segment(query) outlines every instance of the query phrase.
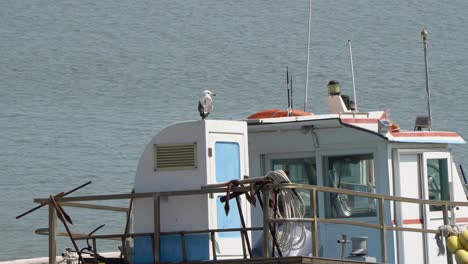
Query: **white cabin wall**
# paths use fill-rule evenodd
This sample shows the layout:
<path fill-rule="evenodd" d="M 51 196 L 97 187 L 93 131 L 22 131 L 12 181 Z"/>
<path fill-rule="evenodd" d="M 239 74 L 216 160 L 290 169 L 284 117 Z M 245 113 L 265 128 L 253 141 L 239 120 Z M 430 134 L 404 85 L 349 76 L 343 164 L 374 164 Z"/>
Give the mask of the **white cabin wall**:
<path fill-rule="evenodd" d="M 376 193 L 383 194 L 389 194 L 390 188 L 388 173 L 389 170 L 387 149 L 388 145 L 386 141 L 378 136 L 372 137 L 365 133 L 357 130 L 347 131 L 347 139 L 350 142 L 342 142 L 342 144 L 331 144 L 321 146 L 316 152 L 317 156 L 317 165 L 318 185 L 323 185 L 323 157 L 329 156 L 359 154 L 372 153 L 374 158 L 374 172 Z M 367 236 L 368 240 L 367 244 L 368 248 L 369 256 L 376 257 L 377 261 L 381 261 L 380 236 L 380 231 L 377 229 L 345 225 L 327 224 L 319 224 L 319 237 L 324 246 L 320 248 L 321 256 L 329 258 L 340 258 L 340 245 L 335 242 L 341 239 L 343 234 L 348 236 L 348 240 L 352 237 Z M 378 215 L 374 217 L 347 218 L 347 220 L 379 224 Z M 386 224 L 390 226 L 391 222 L 390 205 L 386 202 L 385 206 Z M 391 246 L 387 248 L 387 254 L 389 263 L 393 263 L 395 250 Z M 324 194 L 319 194 L 319 200 L 322 205 L 319 209 L 319 216 L 325 215 L 325 209 L 323 205 Z M 392 232 L 387 232 L 386 237 L 387 245 L 393 245 L 394 239 Z M 346 256 L 351 252 L 349 246 L 346 251 Z M 331 137 L 335 135 L 326 134 Z"/>
<path fill-rule="evenodd" d="M 409 170 L 411 169 L 401 167 L 409 164 L 400 164 L 401 160 L 399 155 L 403 155 L 406 160 L 412 155 L 416 156 L 433 152 L 443 153 L 447 153 L 451 152 L 447 144 L 428 144 L 406 143 L 393 143 L 389 145 L 388 153 L 393 155 L 393 163 L 389 158 L 389 168 L 394 179 L 392 182 L 393 186 L 390 190 L 394 190 L 393 195 L 407 197 L 412 197 L 408 192 L 414 189 L 400 172 Z M 418 249 L 414 248 L 407 250 L 407 243 L 413 244 L 407 241 L 411 240 L 410 236 L 414 237 L 413 241 L 416 240 L 421 240 L 421 235 L 415 233 L 401 232 L 399 236 L 395 233 L 395 245 L 394 243 L 395 252 L 405 252 L 407 253 L 397 254 L 398 258 L 395 263 L 406 263 L 410 261 L 422 260 L 422 256 L 418 256 Z M 453 162 L 453 158 L 451 158 L 452 164 L 448 167 L 451 171 L 451 180 L 449 180 L 449 189 L 451 201 L 467 201 L 465 194 L 463 184 L 461 178 L 458 174 L 457 167 L 458 165 Z M 397 205 L 395 210 L 392 209 L 392 219 L 396 219 L 399 226 L 405 226 L 400 218 L 394 215 L 395 211 L 400 213 L 403 209 L 406 214 L 402 217 L 410 219 L 423 217 L 416 215 L 408 215 L 415 211 L 419 212 L 419 209 L 412 209 L 404 208 L 412 205 Z M 468 223 L 468 208 L 464 207 L 460 207 L 453 210 L 454 216 L 452 221 L 456 219 L 456 224 L 464 224 Z M 409 227 L 421 227 L 422 225 L 413 224 Z M 437 251 L 432 245 L 429 250 Z M 402 194 L 401 189 L 407 187 Z M 421 183 L 412 183 L 418 185 Z M 423 254 L 420 251 L 419 255 Z M 412 162 L 416 163 L 416 160 Z"/>
<path fill-rule="evenodd" d="M 451 186 L 450 185 L 451 191 L 451 198 L 455 201 L 465 202 L 468 200 L 464 188 L 466 188 L 462 175 L 458 173 L 458 166 L 452 158 L 452 164 L 451 168 L 452 172 L 452 178 L 453 182 Z M 455 214 L 456 224 L 468 224 L 468 207 L 456 207 L 453 213 Z M 468 175 L 465 175 L 466 178 Z"/>
<path fill-rule="evenodd" d="M 166 171 L 162 174 L 154 170 L 154 144 L 168 144 L 198 142 L 198 145 L 203 146 L 207 143 L 204 133 L 192 133 L 188 136 L 186 131 L 202 131 L 205 124 L 201 122 L 188 122 L 176 124 L 166 127 L 147 144 L 139 162 L 135 179 L 135 192 L 138 193 L 197 189 L 202 185 L 207 184 L 207 180 L 200 176 L 202 171 L 206 171 L 207 166 L 206 161 L 199 161 L 196 169 Z M 134 232 L 153 232 L 154 223 L 153 216 L 153 199 L 149 198 L 147 199 L 138 199 L 134 204 L 134 215 L 145 215 L 148 217 L 134 217 Z M 166 211 L 175 203 L 179 203 L 180 198 L 188 201 L 180 204 L 186 210 L 190 210 L 190 208 L 198 208 L 208 214 L 208 207 L 199 201 L 201 199 L 192 199 L 172 197 L 161 201 L 161 210 Z M 161 218 L 161 226 L 164 231 L 173 231 L 174 227 L 170 221 L 165 221 L 166 218 Z M 203 147 L 197 147 L 197 157 L 206 157 L 206 149 Z M 191 226 L 184 218 L 179 217 L 180 224 Z M 207 222 L 205 228 L 209 227 Z"/>
<path fill-rule="evenodd" d="M 233 177 L 237 180 L 248 174 L 247 125 L 242 121 L 208 120 L 199 120 L 180 123 L 171 125 L 165 128 L 148 143 L 139 161 L 135 178 L 135 193 L 156 192 L 165 192 L 201 189 L 204 185 L 233 180 L 225 177 Z M 235 217 L 236 211 L 226 216 L 224 210 L 220 210 L 219 199 L 211 198 L 208 194 L 198 195 L 161 197 L 159 223 L 154 222 L 154 203 L 152 198 L 135 200 L 133 211 L 133 232 L 138 233 L 153 232 L 155 224 L 159 225 L 161 232 L 217 229 L 227 225 L 237 228 L 241 226 L 239 217 Z M 208 260 L 213 251 L 209 243 L 209 233 L 186 235 L 186 247 L 189 260 Z M 242 246 L 240 235 L 216 234 L 218 246 L 218 257 L 242 257 Z M 182 254 L 176 250 L 181 238 L 177 235 L 161 236 L 161 262 L 171 262 L 181 260 Z M 135 249 L 136 263 L 143 263 L 152 262 L 152 253 L 151 240 L 147 237 L 135 238 Z M 250 225 L 250 207 L 244 198 L 241 202 L 241 208 L 246 219 L 246 225 Z M 170 149 L 162 152 L 161 157 L 156 157 L 154 145 Z M 196 156 L 192 151 L 191 146 L 195 146 Z M 178 148 L 181 144 L 185 146 L 182 151 Z M 159 161 L 165 166 L 157 167 Z M 186 158 L 180 160 L 180 155 Z"/>
<path fill-rule="evenodd" d="M 322 156 L 372 153 L 374 157 L 374 172 L 376 180 L 376 192 L 388 194 L 391 189 L 388 176 L 389 167 L 388 146 L 387 142 L 384 138 L 359 130 L 347 127 L 322 128 L 313 130 L 316 136 L 316 142 L 310 131 L 305 133 L 303 129 L 281 131 L 277 130 L 266 132 L 256 132 L 249 127 L 249 152 L 251 177 L 263 176 L 263 156 L 270 154 L 278 154 L 293 155 L 293 153 L 310 153 L 315 154 L 317 170 L 317 185 L 323 185 Z M 319 230 L 321 244 L 320 255 L 326 257 L 340 257 L 337 240 L 341 239 L 341 234 L 347 234 L 351 237 L 365 235 L 369 236 L 368 244 L 369 254 L 380 259 L 380 244 L 375 242 L 380 240 L 379 231 L 370 229 L 339 225 L 321 224 Z M 258 208 L 252 208 L 252 226 L 262 226 L 262 211 Z M 323 195 L 319 193 L 319 216 L 325 215 L 323 205 Z M 357 217 L 353 220 L 378 223 L 377 217 L 366 217 L 361 219 Z M 393 233 L 387 232 L 387 245 L 393 245 Z M 386 205 L 387 224 L 391 224 L 390 206 Z M 393 262 L 394 249 L 389 247 L 388 251 L 389 261 Z M 253 241 L 260 239 L 259 235 L 253 235 Z M 350 245 L 346 253 L 350 253 Z M 267 172 L 270 168 L 265 168 Z"/>

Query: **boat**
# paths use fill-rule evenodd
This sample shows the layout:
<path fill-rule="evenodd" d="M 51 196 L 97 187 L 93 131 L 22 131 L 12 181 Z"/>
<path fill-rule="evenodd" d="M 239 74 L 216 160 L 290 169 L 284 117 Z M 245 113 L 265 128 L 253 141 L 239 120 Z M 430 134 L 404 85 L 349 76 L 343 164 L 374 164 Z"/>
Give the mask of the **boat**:
<path fill-rule="evenodd" d="M 461 166 L 457 166 L 451 150 L 451 145 L 467 143 L 454 131 L 433 131 L 429 99 L 429 116 L 417 117 L 413 128 L 404 130 L 383 111 L 362 112 L 357 110 L 356 99 L 342 94 L 339 81 L 328 82 L 328 113 L 317 114 L 292 108 L 292 81 L 287 76 L 288 109 L 268 109 L 253 113 L 242 120 L 208 120 L 213 101 L 211 91 L 205 91 L 198 105 L 201 119 L 168 125 L 148 142 L 138 162 L 132 193 L 69 196 L 92 182 L 90 181 L 70 191 L 33 200 L 40 205 L 16 218 L 22 217 L 44 206 L 49 208 L 49 227 L 36 229 L 36 233 L 49 236 L 49 264 L 57 263 L 57 236 L 69 236 L 73 246 L 62 253 L 63 261 L 70 263 L 238 263 L 451 263 L 468 263 L 468 233 L 462 231 L 468 222 L 467 182 Z M 127 221 L 120 234 L 96 234 L 103 224 L 87 234 L 72 233 L 71 218 L 63 208 L 68 206 L 125 213 Z M 98 252 L 100 240 L 120 240 L 117 256 Z M 124 208 L 89 203 L 108 200 L 129 200 L 129 206 Z M 67 232 L 59 232 L 57 219 Z M 424 42 L 428 33 L 423 31 Z"/>
<path fill-rule="evenodd" d="M 342 95 L 338 82 L 329 82 L 328 87 L 328 114 L 314 114 L 291 109 L 283 110 L 279 116 L 277 110 L 260 111 L 243 120 L 212 120 L 207 118 L 212 101 L 207 109 L 201 108 L 202 119 L 172 124 L 164 128 L 148 142 L 139 160 L 132 193 L 85 196 L 68 196 L 73 192 L 85 186 L 90 182 L 68 192 L 46 198 L 38 198 L 33 201 L 49 208 L 49 226 L 35 231 L 49 236 L 49 264 L 56 264 L 56 235 L 68 235 L 73 243 L 76 262 L 141 263 L 314 263 L 378 262 L 383 263 L 452 263 L 455 255 L 445 249 L 445 241 L 452 231 L 468 222 L 467 183 L 461 167 L 456 165 L 450 145 L 466 143 L 460 135 L 451 131 L 433 131 L 427 118 L 416 118 L 415 127 L 404 131 L 383 111 L 361 112 L 356 110 L 348 96 Z M 67 222 L 67 216 L 62 207 L 68 206 L 125 212 L 128 220 L 121 234 L 73 234 Z M 105 239 L 121 240 L 120 257 L 107 259 L 98 252 L 99 242 Z M 118 200 L 130 200 L 128 209 L 89 204 L 90 201 Z M 57 219 L 62 222 L 68 232 L 59 233 Z M 86 246 L 80 250 L 78 244 L 87 241 Z"/>

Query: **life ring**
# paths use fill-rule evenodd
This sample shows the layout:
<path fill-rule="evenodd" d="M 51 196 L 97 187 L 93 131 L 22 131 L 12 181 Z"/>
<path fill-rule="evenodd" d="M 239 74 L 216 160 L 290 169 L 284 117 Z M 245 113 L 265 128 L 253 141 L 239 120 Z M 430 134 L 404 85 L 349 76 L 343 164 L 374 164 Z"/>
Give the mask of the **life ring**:
<path fill-rule="evenodd" d="M 393 133 L 395 133 L 400 132 L 400 128 L 398 124 L 394 123 L 392 123 L 390 128 L 390 132 Z"/>
<path fill-rule="evenodd" d="M 294 116 L 306 116 L 313 115 L 313 113 L 303 111 L 299 110 L 290 110 L 288 113 L 288 110 L 276 109 L 270 109 L 266 110 L 260 111 L 249 116 L 247 119 L 253 119 L 274 118 L 283 117 Z"/>

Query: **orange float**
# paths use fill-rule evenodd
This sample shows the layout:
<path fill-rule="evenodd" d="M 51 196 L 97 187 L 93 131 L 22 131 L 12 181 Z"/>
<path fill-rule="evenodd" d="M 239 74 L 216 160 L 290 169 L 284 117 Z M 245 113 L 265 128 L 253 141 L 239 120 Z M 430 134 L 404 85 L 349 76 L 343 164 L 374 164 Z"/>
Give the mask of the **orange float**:
<path fill-rule="evenodd" d="M 294 116 L 306 116 L 313 115 L 313 113 L 303 111 L 299 110 L 290 110 L 288 113 L 288 110 L 276 109 L 270 109 L 266 110 L 260 111 L 249 116 L 247 119 L 253 119 L 274 118 L 283 117 Z"/>

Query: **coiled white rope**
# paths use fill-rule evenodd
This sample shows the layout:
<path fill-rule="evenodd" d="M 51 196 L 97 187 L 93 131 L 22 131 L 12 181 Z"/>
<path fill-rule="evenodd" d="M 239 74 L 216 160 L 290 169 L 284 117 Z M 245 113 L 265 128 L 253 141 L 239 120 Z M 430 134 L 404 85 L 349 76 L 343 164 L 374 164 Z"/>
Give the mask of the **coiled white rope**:
<path fill-rule="evenodd" d="M 304 223 L 300 222 L 286 222 L 276 226 L 275 235 L 283 255 L 287 256 L 293 250 L 299 249 L 304 245 L 306 238 L 306 229 Z M 277 218 L 303 218 L 305 213 L 305 206 L 302 197 L 293 189 L 280 189 L 278 195 L 278 203 Z M 275 184 L 287 183 L 291 183 L 291 182 L 286 174 L 283 170 L 279 170 L 275 171 L 271 171 L 267 173 L 265 178 Z M 270 218 L 274 212 L 270 211 Z M 264 206 L 268 206 L 266 202 Z"/>

